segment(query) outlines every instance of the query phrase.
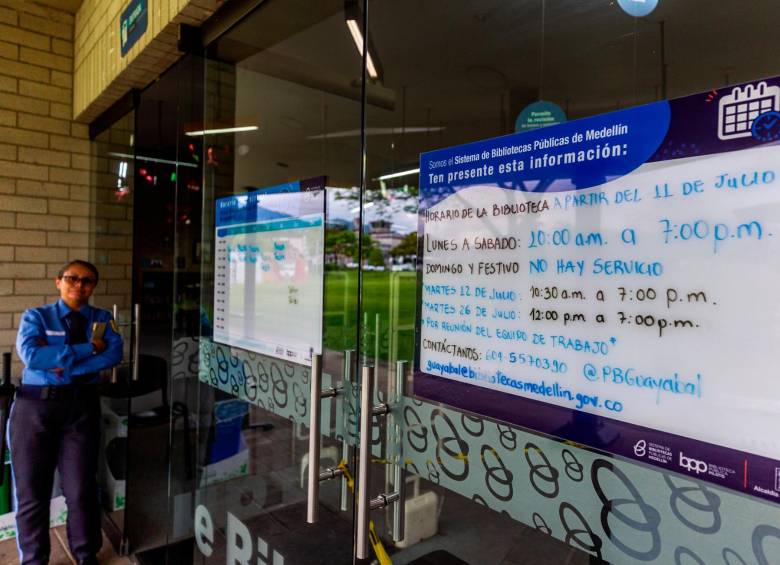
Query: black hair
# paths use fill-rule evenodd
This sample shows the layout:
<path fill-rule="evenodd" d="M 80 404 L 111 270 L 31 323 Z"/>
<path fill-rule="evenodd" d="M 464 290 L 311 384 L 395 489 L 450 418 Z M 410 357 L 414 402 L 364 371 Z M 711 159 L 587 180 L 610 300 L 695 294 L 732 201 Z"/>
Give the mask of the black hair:
<path fill-rule="evenodd" d="M 63 266 L 59 271 L 57 279 L 61 279 L 66 271 L 72 266 L 77 265 L 85 268 L 91 271 L 95 278 L 96 284 L 99 279 L 99 275 L 98 270 L 95 265 L 87 261 L 81 260 L 73 260 Z"/>

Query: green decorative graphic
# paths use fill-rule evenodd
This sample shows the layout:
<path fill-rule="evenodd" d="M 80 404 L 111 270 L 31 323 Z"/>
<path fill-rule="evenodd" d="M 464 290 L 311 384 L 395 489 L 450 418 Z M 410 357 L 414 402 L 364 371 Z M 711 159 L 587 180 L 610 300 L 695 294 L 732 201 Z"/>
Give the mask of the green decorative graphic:
<path fill-rule="evenodd" d="M 624 460 L 414 398 L 403 397 L 397 404 L 391 401 L 384 440 L 373 447 L 373 457 L 404 466 L 410 472 L 541 531 L 610 563 L 679 563 L 679 556 L 688 556 L 691 563 L 724 563 L 724 554 L 734 559 L 725 563 L 771 563 L 780 545 L 780 507 L 669 472 L 661 472 Z M 292 421 L 308 425 L 309 370 L 203 340 L 199 351 L 201 381 Z M 323 433 L 353 443 L 357 440 L 357 386 L 349 382 L 335 401 L 323 400 Z M 374 402 L 388 401 L 380 394 Z M 246 464 L 236 476 L 246 473 Z"/>

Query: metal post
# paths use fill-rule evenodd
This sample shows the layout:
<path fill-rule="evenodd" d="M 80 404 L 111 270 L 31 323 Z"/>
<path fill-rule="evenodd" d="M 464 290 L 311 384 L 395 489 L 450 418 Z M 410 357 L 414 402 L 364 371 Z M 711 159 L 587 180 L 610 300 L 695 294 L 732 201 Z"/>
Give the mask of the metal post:
<path fill-rule="evenodd" d="M 133 342 L 133 358 L 132 381 L 139 381 L 139 369 L 140 347 L 141 313 L 141 307 L 139 303 L 135 303 L 134 308 L 135 334 Z"/>
<path fill-rule="evenodd" d="M 396 376 L 395 389 L 395 397 L 390 401 L 395 402 L 400 402 L 403 397 L 405 385 L 405 371 L 406 361 L 401 360 L 396 362 L 396 371 L 395 378 Z"/>
<path fill-rule="evenodd" d="M 405 536 L 405 514 L 406 492 L 406 470 L 401 459 L 394 467 L 394 488 L 396 493 L 398 493 L 398 499 L 393 506 L 392 527 L 392 538 L 394 542 L 399 542 L 403 540 Z"/>
<path fill-rule="evenodd" d="M 374 365 L 378 368 L 379 361 L 380 357 L 381 337 L 381 333 L 380 329 L 381 325 L 381 318 L 379 313 L 375 313 L 375 318 L 374 351 Z"/>
<path fill-rule="evenodd" d="M 321 436 L 320 432 L 321 418 L 322 360 L 321 355 L 311 355 L 310 402 L 309 450 L 308 457 L 307 523 L 313 524 L 318 521 L 319 499 L 319 467 L 321 444 Z"/>
<path fill-rule="evenodd" d="M 395 430 L 395 437 L 399 444 L 399 456 L 394 465 L 394 474 L 393 487 L 399 495 L 398 501 L 393 505 L 392 526 L 392 538 L 394 542 L 399 542 L 405 538 L 405 514 L 406 492 L 406 471 L 402 453 L 400 447 L 400 426 L 397 422 L 394 426 Z M 406 361 L 401 360 L 396 362 L 395 386 L 394 403 L 400 403 L 403 399 L 405 380 L 405 371 Z"/>
<path fill-rule="evenodd" d="M 370 545 L 368 538 L 370 514 L 370 501 L 369 494 L 371 451 L 371 428 L 373 412 L 372 407 L 374 384 L 374 366 L 364 365 L 362 369 L 360 416 L 360 440 L 358 483 L 356 559 L 365 559 L 369 557 Z"/>
<path fill-rule="evenodd" d="M 111 371 L 111 383 L 115 385 L 118 381 L 118 375 L 117 366 L 114 366 Z M 117 328 L 118 328 L 118 308 L 117 304 L 113 304 L 113 309 L 112 307 L 113 314 L 113 318 Z"/>
<path fill-rule="evenodd" d="M 344 356 L 343 379 L 342 387 L 344 392 L 341 399 L 343 419 L 342 459 L 349 465 L 350 453 L 350 447 L 348 439 L 350 435 L 348 427 L 347 407 L 345 403 L 351 402 L 353 359 L 354 350 L 344 350 Z M 340 489 L 340 507 L 341 511 L 347 511 L 349 494 L 348 481 L 346 477 L 342 477 Z"/>

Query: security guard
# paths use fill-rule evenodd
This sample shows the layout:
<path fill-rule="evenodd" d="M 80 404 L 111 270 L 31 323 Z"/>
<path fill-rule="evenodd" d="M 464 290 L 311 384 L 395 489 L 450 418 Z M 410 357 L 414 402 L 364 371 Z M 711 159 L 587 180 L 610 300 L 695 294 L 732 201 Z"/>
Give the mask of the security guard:
<path fill-rule="evenodd" d="M 98 270 L 87 261 L 75 260 L 64 266 L 55 281 L 61 297 L 56 303 L 27 310 L 22 316 L 16 343 L 17 351 L 25 366 L 10 417 L 8 431 L 16 505 L 17 543 L 22 564 L 47 564 L 49 557 L 49 512 L 55 469 L 59 469 L 61 484 L 68 508 L 67 531 L 71 552 L 80 564 L 97 564 L 96 555 L 102 544 L 98 490 L 96 476 L 101 424 L 98 388 L 99 372 L 121 362 L 123 346 L 110 312 L 89 306 L 88 302 L 98 281 Z M 105 329 L 102 339 L 93 333 L 93 323 Z"/>

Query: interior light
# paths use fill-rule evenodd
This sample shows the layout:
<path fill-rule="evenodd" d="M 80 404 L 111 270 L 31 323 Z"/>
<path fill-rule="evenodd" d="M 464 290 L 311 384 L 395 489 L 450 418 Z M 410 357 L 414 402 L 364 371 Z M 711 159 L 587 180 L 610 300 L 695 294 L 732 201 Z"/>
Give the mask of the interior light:
<path fill-rule="evenodd" d="M 185 135 L 193 137 L 196 136 L 201 136 L 218 134 L 229 133 L 245 132 L 258 130 L 260 128 L 257 126 L 241 126 L 243 127 L 222 128 L 185 132 Z"/>
<path fill-rule="evenodd" d="M 135 155 L 113 152 L 109 152 L 108 155 L 115 157 L 123 158 L 140 161 L 158 163 L 197 168 L 197 164 L 161 159 L 140 155 Z M 141 172 L 142 175 L 146 173 Z"/>
<path fill-rule="evenodd" d="M 379 76 L 378 72 L 374 64 L 370 52 L 367 57 L 367 70 L 370 76 L 374 80 L 378 80 Z"/>
<path fill-rule="evenodd" d="M 416 169 L 412 169 L 384 175 L 381 176 L 376 179 L 381 181 L 401 177 L 411 175 L 418 174 L 420 170 L 419 168 L 414 168 Z"/>
<path fill-rule="evenodd" d="M 442 131 L 446 128 L 443 126 L 435 126 L 431 127 L 423 126 L 406 126 L 404 127 L 366 127 L 362 129 L 353 129 L 306 136 L 306 140 L 352 137 L 357 137 L 363 134 L 367 136 L 380 135 L 394 135 L 399 134 L 403 135 L 419 133 Z"/>
<path fill-rule="evenodd" d="M 346 22 L 349 30 L 356 45 L 358 52 L 362 58 L 363 55 L 363 44 L 364 42 L 362 33 L 356 20 L 351 19 Z M 377 80 L 379 78 L 379 74 L 373 60 L 373 59 L 369 50 L 367 57 L 367 70 L 370 76 L 373 80 Z"/>
<path fill-rule="evenodd" d="M 358 22 L 354 19 L 347 19 L 346 23 L 358 50 L 359 53 L 362 57 L 363 45 L 363 37 L 361 32 L 359 28 Z"/>
<path fill-rule="evenodd" d="M 345 0 L 345 21 L 360 56 L 363 57 L 363 52 L 364 38 L 360 22 L 361 15 L 360 10 L 355 0 Z M 379 80 L 380 76 L 379 64 L 375 63 L 375 57 L 371 54 L 377 51 L 371 47 L 370 41 L 368 44 L 368 52 L 366 56 L 366 63 L 367 71 L 372 80 Z"/>
<path fill-rule="evenodd" d="M 121 161 L 119 167 L 117 178 L 117 190 L 120 191 L 126 186 L 126 180 L 128 169 L 128 161 Z"/>

